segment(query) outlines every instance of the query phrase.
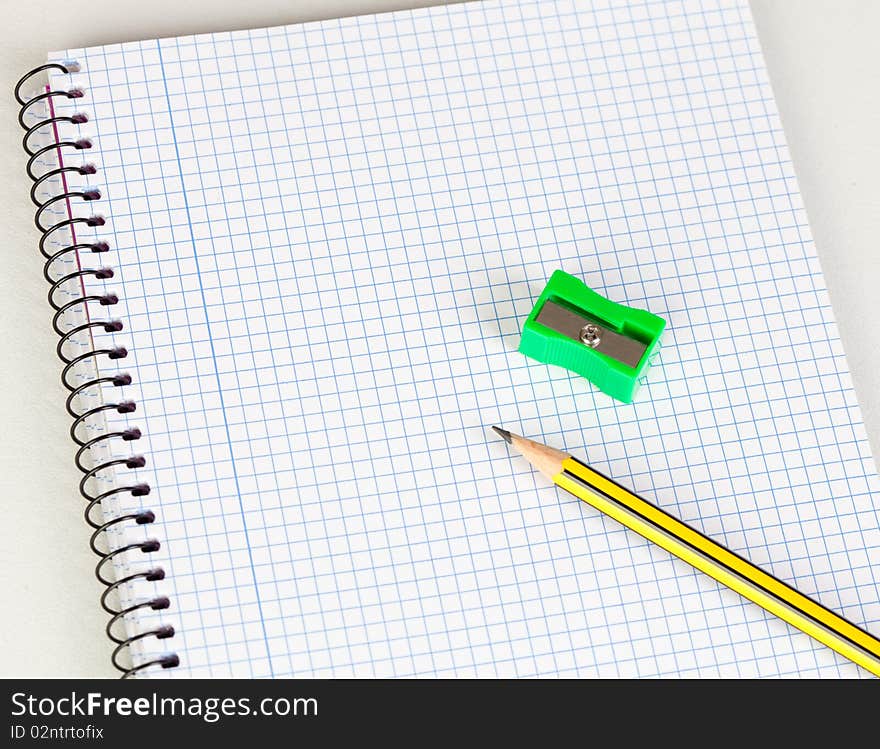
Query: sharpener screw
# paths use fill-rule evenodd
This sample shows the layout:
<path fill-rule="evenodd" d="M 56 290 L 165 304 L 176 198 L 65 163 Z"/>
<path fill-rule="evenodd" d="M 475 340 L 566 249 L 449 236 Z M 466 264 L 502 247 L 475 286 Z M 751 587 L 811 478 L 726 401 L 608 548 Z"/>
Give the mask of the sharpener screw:
<path fill-rule="evenodd" d="M 589 323 L 582 328 L 580 332 L 580 338 L 583 343 L 591 348 L 595 348 L 601 343 L 601 329 L 597 324 Z"/>

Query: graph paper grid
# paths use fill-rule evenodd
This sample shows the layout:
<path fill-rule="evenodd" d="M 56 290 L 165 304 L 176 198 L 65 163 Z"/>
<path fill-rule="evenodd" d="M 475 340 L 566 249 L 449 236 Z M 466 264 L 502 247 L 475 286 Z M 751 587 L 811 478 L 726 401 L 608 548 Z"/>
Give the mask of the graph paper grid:
<path fill-rule="evenodd" d="M 103 191 L 97 207 L 74 203 L 74 212 L 102 211 L 106 226 L 83 230 L 79 241 L 106 240 L 114 279 L 85 279 L 88 292 L 116 291 L 124 330 L 95 340 L 128 347 L 135 414 L 113 415 L 108 426 L 138 425 L 147 467 L 119 473 L 154 487 L 148 498 L 111 497 L 109 516 L 149 505 L 157 522 L 128 531 L 128 540 L 154 536 L 163 542 L 158 553 L 120 555 L 119 572 L 163 566 L 165 580 L 124 586 L 127 601 L 168 594 L 170 610 L 133 614 L 132 632 L 158 622 L 174 624 L 174 638 L 137 642 L 136 658 L 176 651 L 181 666 L 150 676 L 865 676 L 856 666 L 549 485 L 486 428 L 493 423 L 568 450 L 861 625 L 880 631 L 880 520 L 877 476 L 747 3 L 740 0 L 597 2 L 483 2 L 275 28 L 65 50 L 50 59 L 79 61 L 80 73 L 53 73 L 53 86 L 82 85 L 85 97 L 57 102 L 58 114 L 87 111 L 87 124 L 61 126 L 61 136 L 91 137 L 95 147 L 69 157 L 97 164 L 97 175 L 72 179 Z M 520 327 L 550 274 L 561 267 L 614 301 L 649 309 L 669 321 L 662 351 L 633 405 L 616 403 L 570 372 L 528 360 L 517 352 Z"/>

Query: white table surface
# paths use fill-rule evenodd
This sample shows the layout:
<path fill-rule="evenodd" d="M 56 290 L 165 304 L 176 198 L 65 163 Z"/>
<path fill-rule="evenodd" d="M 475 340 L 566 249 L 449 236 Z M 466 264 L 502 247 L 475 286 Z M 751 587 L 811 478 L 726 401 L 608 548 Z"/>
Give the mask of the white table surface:
<path fill-rule="evenodd" d="M 0 590 L 2 594 L 0 676 L 112 676 L 109 641 L 102 634 L 107 619 L 96 602 L 102 589 L 91 574 L 96 559 L 88 549 L 88 533 L 82 519 L 83 502 L 76 489 L 80 473 L 74 468 L 59 373 L 34 228 L 12 90 L 18 76 L 44 61 L 48 50 L 194 33 L 258 27 L 428 5 L 424 0 L 256 0 L 250 3 L 198 0 L 43 0 L 39 2 L 0 0 L 5 29 L 0 61 L 0 151 L 4 156 L 6 198 L 0 203 L 0 221 L 5 239 L 0 250 L 0 319 L 3 325 L 0 384 L 5 406 L 0 425 Z M 880 333 L 877 329 L 880 273 L 880 79 L 876 31 L 880 26 L 880 2 L 869 0 L 752 0 L 752 7 L 824 271 L 875 454 L 880 450 Z"/>

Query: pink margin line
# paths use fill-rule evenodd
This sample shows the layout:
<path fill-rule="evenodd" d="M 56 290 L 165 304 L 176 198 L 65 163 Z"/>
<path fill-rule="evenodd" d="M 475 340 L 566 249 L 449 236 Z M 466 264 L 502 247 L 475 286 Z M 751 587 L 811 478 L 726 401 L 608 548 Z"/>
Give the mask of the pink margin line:
<path fill-rule="evenodd" d="M 57 122 L 53 122 L 52 127 L 55 143 L 60 143 L 60 138 Z M 55 110 L 52 97 L 48 97 L 49 114 L 51 118 L 55 118 Z M 74 218 L 71 205 L 70 198 L 65 199 L 68 218 L 72 220 Z M 68 185 L 65 172 L 61 172 L 60 176 L 62 183 L 63 191 L 68 193 Z M 56 150 L 59 168 L 64 168 L 63 156 L 60 148 Z M 75 252 L 77 270 L 81 271 L 82 267 L 79 248 Z M 69 227 L 73 244 L 77 244 L 76 232 L 72 223 Z M 83 305 L 85 311 L 86 321 L 91 323 L 89 307 L 87 303 Z M 92 349 L 96 348 L 93 333 L 91 328 L 89 328 L 89 335 Z M 86 290 L 83 276 L 79 280 L 83 296 L 86 296 Z M 47 84 L 46 89 L 47 92 L 51 91 L 51 87 Z"/>

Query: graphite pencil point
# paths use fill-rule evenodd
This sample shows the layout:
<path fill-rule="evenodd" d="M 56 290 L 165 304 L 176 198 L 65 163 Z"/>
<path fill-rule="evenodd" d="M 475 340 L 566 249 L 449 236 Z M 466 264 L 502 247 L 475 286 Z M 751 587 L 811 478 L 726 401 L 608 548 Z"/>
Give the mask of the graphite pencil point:
<path fill-rule="evenodd" d="M 490 427 L 509 444 L 513 443 L 512 442 L 512 436 L 510 432 L 506 430 L 500 428 L 496 426 Z"/>

